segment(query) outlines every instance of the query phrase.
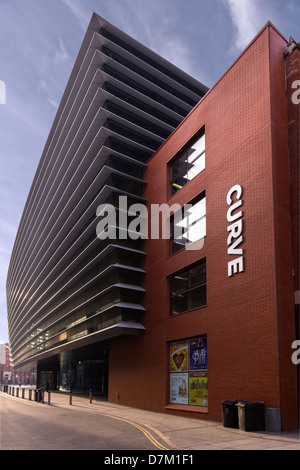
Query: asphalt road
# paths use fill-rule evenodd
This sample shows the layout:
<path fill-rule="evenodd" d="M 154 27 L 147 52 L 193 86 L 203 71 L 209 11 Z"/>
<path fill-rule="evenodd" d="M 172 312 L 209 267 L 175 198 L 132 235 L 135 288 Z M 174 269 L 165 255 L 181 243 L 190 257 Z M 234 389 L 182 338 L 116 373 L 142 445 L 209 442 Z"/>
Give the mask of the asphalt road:
<path fill-rule="evenodd" d="M 203 466 L 203 454 L 197 451 L 206 450 L 299 450 L 299 429 L 286 433 L 277 433 L 269 431 L 250 432 L 224 427 L 222 423 L 199 419 L 188 418 L 165 413 L 152 412 L 113 403 L 94 397 L 91 404 L 89 397 L 73 394 L 71 405 L 69 393 L 51 392 L 50 405 L 46 395 L 44 404 L 29 400 L 29 391 L 25 390 L 25 399 L 0 392 L 0 450 L 99 450 L 97 463 L 126 465 L 131 467 L 158 464 L 198 464 Z M 128 459 L 115 461 L 118 457 Z M 132 460 L 138 455 L 139 460 Z M 252 463 L 257 464 L 256 460 Z"/>
<path fill-rule="evenodd" d="M 44 405 L 26 400 L 22 401 L 1 393 L 0 402 L 0 450 L 152 450 L 157 450 L 156 446 L 151 442 L 141 429 L 127 422 L 102 415 L 77 411 L 74 407 L 70 409 Z"/>

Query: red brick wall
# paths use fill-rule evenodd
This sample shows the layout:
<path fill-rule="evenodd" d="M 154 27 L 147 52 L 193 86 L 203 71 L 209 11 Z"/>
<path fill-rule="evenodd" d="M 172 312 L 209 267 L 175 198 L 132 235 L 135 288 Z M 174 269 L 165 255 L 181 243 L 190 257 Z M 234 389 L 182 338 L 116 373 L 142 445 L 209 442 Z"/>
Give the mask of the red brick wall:
<path fill-rule="evenodd" d="M 124 404 L 161 411 L 165 411 L 169 395 L 168 342 L 207 334 L 208 352 L 208 413 L 195 416 L 215 420 L 222 420 L 220 401 L 234 398 L 264 401 L 267 407 L 282 408 L 283 429 L 293 428 L 296 424 L 291 412 L 296 416 L 296 372 L 291 363 L 292 321 L 294 313 L 293 298 L 288 165 L 288 143 L 283 50 L 287 43 L 271 25 L 267 25 L 251 44 L 151 159 L 145 174 L 147 185 L 145 193 L 149 210 L 151 204 L 174 203 L 186 204 L 202 191 L 206 191 L 207 217 L 207 235 L 202 249 L 195 251 L 185 250 L 170 256 L 168 240 L 148 240 L 144 242 L 146 279 L 145 313 L 141 320 L 147 329 L 137 338 L 117 339 L 110 346 L 110 376 L 109 399 Z M 205 257 L 207 264 L 207 306 L 172 317 L 169 316 L 169 289 L 167 276 Z M 204 124 L 206 137 L 206 169 L 175 195 L 169 198 L 167 163 Z M 227 277 L 227 262 L 234 257 L 227 255 L 227 191 L 237 183 L 243 187 L 244 259 L 244 272 Z"/>

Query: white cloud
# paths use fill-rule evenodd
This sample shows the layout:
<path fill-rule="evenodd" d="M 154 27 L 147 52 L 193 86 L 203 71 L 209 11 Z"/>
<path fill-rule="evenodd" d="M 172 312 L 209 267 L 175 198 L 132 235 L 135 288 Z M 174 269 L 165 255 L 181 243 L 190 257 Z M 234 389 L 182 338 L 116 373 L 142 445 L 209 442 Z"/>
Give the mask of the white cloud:
<path fill-rule="evenodd" d="M 258 0 L 222 0 L 229 10 L 232 21 L 236 29 L 235 46 L 236 50 L 239 51 L 243 50 L 255 36 L 267 21 L 266 17 L 262 9 L 262 2 Z"/>
<path fill-rule="evenodd" d="M 56 65 L 63 65 L 66 63 L 64 62 L 73 61 L 73 57 L 72 59 L 71 57 L 62 38 L 59 37 L 58 40 L 59 46 L 55 52 L 55 55 L 53 61 L 55 64 Z"/>
<path fill-rule="evenodd" d="M 78 2 L 75 1 L 77 0 L 62 0 L 62 1 L 65 5 L 69 7 L 69 8 L 77 19 L 83 31 L 85 32 L 86 30 L 91 17 L 91 14 L 84 7 L 80 6 Z"/>

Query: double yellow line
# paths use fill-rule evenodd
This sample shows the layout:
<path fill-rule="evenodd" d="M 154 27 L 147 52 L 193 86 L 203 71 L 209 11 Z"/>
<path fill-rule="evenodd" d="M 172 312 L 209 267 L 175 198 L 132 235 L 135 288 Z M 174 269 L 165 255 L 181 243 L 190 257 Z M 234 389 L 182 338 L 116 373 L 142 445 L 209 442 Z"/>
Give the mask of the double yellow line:
<path fill-rule="evenodd" d="M 90 411 L 89 409 L 89 412 L 91 412 L 95 414 L 99 414 L 107 417 L 125 422 L 135 427 L 141 431 L 147 438 L 152 444 L 160 450 L 172 450 L 169 448 L 173 446 L 171 444 L 170 447 L 166 447 L 162 444 L 143 426 L 133 421 L 123 418 L 112 415 L 111 414 L 96 410 Z M 163 440 L 163 436 L 161 439 Z"/>
<path fill-rule="evenodd" d="M 113 419 L 119 420 L 127 423 L 135 427 L 141 431 L 148 439 L 155 446 L 159 449 L 162 450 L 171 450 L 157 441 L 155 437 L 146 429 L 142 426 L 132 421 L 122 418 L 110 415 L 110 414 L 100 412 L 99 414 L 107 416 Z"/>

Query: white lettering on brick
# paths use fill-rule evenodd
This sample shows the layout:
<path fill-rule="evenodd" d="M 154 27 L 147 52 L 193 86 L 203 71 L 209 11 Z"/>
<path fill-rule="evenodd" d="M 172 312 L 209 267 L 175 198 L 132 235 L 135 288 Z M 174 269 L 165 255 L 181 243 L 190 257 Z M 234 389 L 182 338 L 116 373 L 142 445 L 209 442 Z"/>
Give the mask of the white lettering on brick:
<path fill-rule="evenodd" d="M 229 232 L 227 239 L 227 254 L 231 256 L 239 255 L 240 256 L 228 262 L 228 277 L 230 277 L 234 274 L 243 272 L 244 268 L 244 260 L 243 258 L 244 250 L 241 246 L 243 242 L 243 220 L 242 218 L 243 214 L 242 210 L 236 210 L 243 206 L 242 193 L 242 187 L 239 185 L 234 185 L 228 192 L 226 199 L 227 203 L 229 206 L 227 213 L 227 220 L 230 224 L 227 228 L 227 232 Z"/>

